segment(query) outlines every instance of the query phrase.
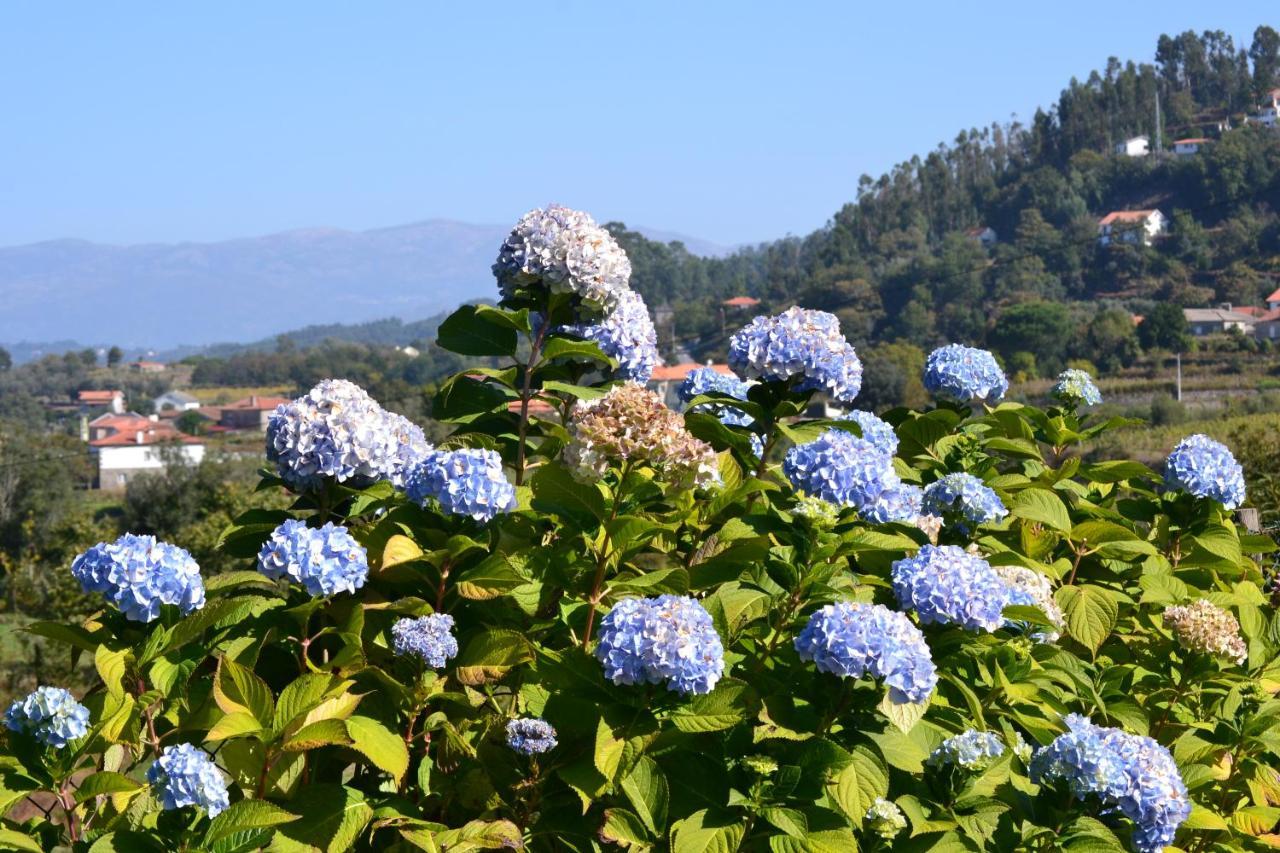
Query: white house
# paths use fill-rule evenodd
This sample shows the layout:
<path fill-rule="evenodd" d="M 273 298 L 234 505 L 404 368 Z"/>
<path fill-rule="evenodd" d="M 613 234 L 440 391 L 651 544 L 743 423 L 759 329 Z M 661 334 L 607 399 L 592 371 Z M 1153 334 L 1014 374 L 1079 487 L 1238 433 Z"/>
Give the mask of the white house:
<path fill-rule="evenodd" d="M 109 412 L 115 414 L 122 414 L 125 410 L 125 397 L 123 392 L 119 390 L 82 390 L 77 393 L 77 402 L 83 412 L 87 413 L 91 410 L 105 408 Z"/>
<path fill-rule="evenodd" d="M 1208 138 L 1200 137 L 1191 138 L 1175 140 L 1174 145 L 1174 154 L 1178 156 L 1187 156 L 1197 154 L 1206 145 L 1212 141 Z"/>
<path fill-rule="evenodd" d="M 998 234 L 991 226 L 980 225 L 967 229 L 965 233 L 969 239 L 977 241 L 985 248 L 989 248 L 998 242 Z"/>
<path fill-rule="evenodd" d="M 1269 90 L 1258 114 L 1247 117 L 1247 121 L 1264 125 L 1269 128 L 1276 128 L 1280 123 L 1280 88 Z"/>
<path fill-rule="evenodd" d="M 1184 316 L 1193 335 L 1197 336 L 1224 333 L 1234 330 L 1247 333 L 1252 333 L 1258 319 L 1250 315 L 1234 310 L 1229 303 L 1216 308 L 1203 309 L 1195 308 L 1184 309 Z"/>
<path fill-rule="evenodd" d="M 175 414 L 200 408 L 200 402 L 196 397 L 178 390 L 171 390 L 154 398 L 154 409 L 157 414 Z"/>
<path fill-rule="evenodd" d="M 163 471 L 171 460 L 193 465 L 204 459 L 205 445 L 198 439 L 181 433 L 169 423 L 130 413 L 123 415 L 105 415 L 91 422 L 89 447 L 97 466 L 97 488 L 105 490 L 123 490 L 131 480 L 144 473 Z"/>
<path fill-rule="evenodd" d="M 1119 155 L 1133 157 L 1141 157 L 1146 156 L 1150 153 L 1149 142 L 1149 138 L 1144 135 L 1129 138 L 1115 145 L 1115 153 Z"/>
<path fill-rule="evenodd" d="M 1114 211 L 1108 214 L 1099 221 L 1099 243 L 1106 247 L 1114 239 L 1123 243 L 1149 245 L 1152 239 L 1165 233 L 1167 229 L 1167 220 L 1159 210 L 1136 210 L 1132 211 Z"/>

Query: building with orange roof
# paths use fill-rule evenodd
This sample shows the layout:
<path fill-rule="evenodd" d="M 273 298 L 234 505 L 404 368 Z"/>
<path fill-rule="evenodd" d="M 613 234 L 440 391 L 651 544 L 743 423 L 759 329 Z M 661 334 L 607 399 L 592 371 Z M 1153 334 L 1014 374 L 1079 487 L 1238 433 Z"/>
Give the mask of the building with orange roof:
<path fill-rule="evenodd" d="M 1167 229 L 1167 218 L 1157 209 L 1150 210 L 1127 210 L 1110 212 L 1099 221 L 1099 241 L 1102 246 L 1110 245 L 1113 240 L 1130 244 L 1149 245 L 1152 239 L 1164 234 Z"/>
<path fill-rule="evenodd" d="M 76 403 L 84 410 L 103 408 L 114 414 L 122 414 L 125 410 L 125 397 L 123 391 L 111 389 L 112 390 L 82 390 L 77 393 Z"/>
<path fill-rule="evenodd" d="M 248 430 L 266 431 L 269 418 L 278 406 L 291 402 L 289 398 L 281 397 L 252 395 L 219 408 L 218 425 L 226 431 Z"/>
<path fill-rule="evenodd" d="M 146 417 L 132 412 L 121 415 L 111 414 L 103 415 L 89 423 L 88 445 L 97 468 L 96 487 L 103 490 L 116 491 L 125 489 L 130 481 L 145 473 L 158 473 L 174 462 L 189 465 L 198 464 L 204 458 L 205 446 L 201 439 L 181 433 L 170 422 Z"/>

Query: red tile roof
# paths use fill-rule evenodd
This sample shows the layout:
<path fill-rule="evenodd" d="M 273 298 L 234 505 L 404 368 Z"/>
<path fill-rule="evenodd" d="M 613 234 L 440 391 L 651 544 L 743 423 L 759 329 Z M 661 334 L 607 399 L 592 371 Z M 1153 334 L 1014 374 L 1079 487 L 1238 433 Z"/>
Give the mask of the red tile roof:
<path fill-rule="evenodd" d="M 1268 309 L 1262 307 L 1252 306 L 1236 306 L 1232 308 L 1238 313 L 1244 314 L 1249 316 L 1258 317 L 1268 313 Z"/>
<path fill-rule="evenodd" d="M 754 307 L 760 304 L 760 299 L 747 296 L 738 296 L 724 300 L 722 304 L 727 307 Z"/>
<path fill-rule="evenodd" d="M 137 415 L 129 416 L 115 416 L 111 420 L 97 419 L 94 424 L 95 428 L 108 428 L 113 430 L 109 435 L 89 441 L 90 447 L 109 447 L 139 445 L 152 445 L 161 443 L 176 442 L 187 444 L 201 444 L 200 439 L 180 433 L 171 423 L 154 421 Z"/>
<path fill-rule="evenodd" d="M 691 371 L 701 367 L 710 367 L 717 372 L 731 376 L 732 372 L 726 364 L 718 364 L 706 365 L 694 362 L 688 362 L 674 365 L 661 365 L 654 368 L 650 382 L 683 380 Z"/>
<path fill-rule="evenodd" d="M 1199 137 L 1197 138 L 1190 138 L 1175 140 L 1174 145 L 1185 144 L 1202 144 L 1212 142 L 1211 138 Z"/>
<path fill-rule="evenodd" d="M 1267 297 L 1265 301 L 1269 303 L 1276 302 L 1280 302 L 1280 290 L 1279 288 Z"/>
<path fill-rule="evenodd" d="M 1132 211 L 1114 211 L 1108 214 L 1100 220 L 1099 225 L 1107 225 L 1117 221 L 1124 222 L 1136 222 L 1143 221 L 1153 214 L 1159 212 L 1156 210 L 1134 210 Z"/>
<path fill-rule="evenodd" d="M 1258 316 L 1258 323 L 1280 321 L 1280 307 L 1266 312 Z"/>
<path fill-rule="evenodd" d="M 77 398 L 80 402 L 90 404 L 109 404 L 117 397 L 122 397 L 124 392 L 117 390 L 83 390 L 78 392 Z"/>

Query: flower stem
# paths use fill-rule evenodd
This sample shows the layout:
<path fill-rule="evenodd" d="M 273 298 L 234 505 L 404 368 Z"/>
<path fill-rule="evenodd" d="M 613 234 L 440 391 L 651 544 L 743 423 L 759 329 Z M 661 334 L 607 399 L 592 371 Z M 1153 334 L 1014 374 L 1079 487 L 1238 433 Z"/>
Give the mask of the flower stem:
<path fill-rule="evenodd" d="M 518 432 L 517 461 L 515 471 L 515 482 L 517 486 L 522 485 L 524 480 L 526 452 L 526 441 L 528 425 L 528 414 L 531 392 L 533 368 L 540 354 L 545 337 L 550 327 L 550 319 L 545 317 L 532 342 L 529 356 L 525 367 L 520 398 L 520 414 Z"/>

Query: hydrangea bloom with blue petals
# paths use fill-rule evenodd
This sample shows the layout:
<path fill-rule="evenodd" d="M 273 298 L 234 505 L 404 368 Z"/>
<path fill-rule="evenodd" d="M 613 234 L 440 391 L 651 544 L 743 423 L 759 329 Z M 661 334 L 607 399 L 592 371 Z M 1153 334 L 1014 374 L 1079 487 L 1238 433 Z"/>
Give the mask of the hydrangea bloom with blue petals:
<path fill-rule="evenodd" d="M 801 660 L 812 661 L 818 670 L 845 678 L 861 678 L 865 676 L 882 679 L 888 687 L 890 699 L 896 703 L 918 703 L 927 700 L 937 683 L 937 675 L 928 646 L 920 630 L 903 614 L 877 604 L 845 601 L 827 605 L 813 613 L 793 644 Z"/>
<path fill-rule="evenodd" d="M 938 767 L 953 765 L 968 770 L 980 770 L 985 768 L 1004 753 L 1007 748 L 1001 738 L 994 733 L 971 729 L 947 739 L 932 752 L 926 761 L 929 766 Z"/>
<path fill-rule="evenodd" d="M 998 566 L 993 569 L 1006 584 L 1010 593 L 1010 605 L 1032 606 L 1040 609 L 1054 625 L 1054 629 L 1038 628 L 1030 633 L 1031 640 L 1041 643 L 1055 643 L 1059 637 L 1064 623 L 1063 613 L 1054 598 L 1052 584 L 1047 577 L 1029 568 L 1018 566 Z M 1027 629 L 1026 623 L 1017 623 L 1006 620 L 1005 626 L 1023 630 Z"/>
<path fill-rule="evenodd" d="M 547 752 L 557 746 L 556 729 L 541 718 L 521 718 L 509 721 L 506 727 L 507 744 L 512 750 L 525 755 L 532 755 Z"/>
<path fill-rule="evenodd" d="M 925 487 L 923 496 L 922 509 L 923 514 L 935 515 L 950 520 L 960 518 L 959 529 L 968 530 L 969 524 L 976 525 L 998 521 L 1008 515 L 1007 510 L 996 493 L 973 475 L 961 472 L 948 474 Z"/>
<path fill-rule="evenodd" d="M 1051 396 L 1071 406 L 1091 406 L 1100 404 L 1102 400 L 1101 394 L 1092 377 L 1087 371 L 1076 369 L 1067 369 L 1060 373 L 1055 384 L 1051 390 Z"/>
<path fill-rule="evenodd" d="M 885 489 L 871 502 L 859 507 L 860 513 L 868 520 L 878 524 L 897 522 L 914 523 L 920 518 L 923 499 L 923 490 L 914 484 L 900 482 Z"/>
<path fill-rule="evenodd" d="M 797 377 L 796 391 L 825 391 L 836 401 L 851 402 L 861 389 L 862 366 L 853 346 L 842 336 L 837 318 L 830 313 L 794 307 L 774 317 L 757 317 L 731 337 L 728 359 L 730 367 L 742 378 L 786 382 Z"/>
<path fill-rule="evenodd" d="M 983 558 L 954 545 L 924 545 L 916 555 L 893 562 L 891 578 L 894 592 L 901 607 L 915 610 L 922 624 L 956 624 L 968 630 L 997 631 L 1003 624 L 1002 609 L 1010 603 L 1011 595 L 1008 586 Z"/>
<path fill-rule="evenodd" d="M 605 677 L 615 684 L 665 683 L 669 689 L 682 694 L 705 694 L 711 691 L 724 672 L 724 650 L 711 618 L 699 602 L 689 597 L 664 595 L 655 598 L 625 599 L 617 603 L 601 622 L 596 658 L 603 664 Z"/>
<path fill-rule="evenodd" d="M 30 735 L 48 746 L 62 748 L 72 741 L 85 736 L 89 727 L 89 710 L 76 701 L 70 692 L 62 688 L 46 686 L 41 686 L 24 698 L 13 702 L 5 713 L 5 724 L 10 730 Z"/>
<path fill-rule="evenodd" d="M 1030 765 L 1031 779 L 1040 784 L 1064 781 L 1079 800 L 1096 795 L 1110 811 L 1118 810 L 1135 823 L 1131 844 L 1140 853 L 1157 853 L 1173 842 L 1178 828 L 1191 813 L 1191 802 L 1176 763 L 1168 750 L 1152 738 L 1130 734 L 1118 729 L 1097 726 L 1083 716 L 1072 714 L 1064 718 L 1069 730 L 1035 754 Z"/>
<path fill-rule="evenodd" d="M 833 428 L 826 431 L 813 441 L 790 448 L 784 459 L 784 473 L 795 487 L 806 494 L 826 500 L 834 504 L 853 506 L 862 509 L 874 506 L 885 492 L 900 487 L 902 483 L 894 471 L 891 458 L 882 453 L 880 448 L 870 441 L 843 430 Z"/>
<path fill-rule="evenodd" d="M 329 523 L 319 528 L 309 528 L 304 521 L 289 519 L 278 526 L 261 548 L 258 558 L 258 570 L 271 579 L 287 578 L 302 584 L 312 597 L 328 597 L 343 591 L 353 593 L 364 585 L 368 574 L 367 552 L 349 533 L 346 528 Z"/>
<path fill-rule="evenodd" d="M 1177 444 L 1166 460 L 1165 483 L 1168 488 L 1185 490 L 1196 497 L 1217 500 L 1228 510 L 1237 508 L 1245 501 L 1246 491 L 1242 468 L 1226 446 L 1202 434 L 1195 434 L 1185 438 Z"/>
<path fill-rule="evenodd" d="M 452 632 L 455 624 L 452 616 L 436 613 L 417 618 L 403 618 L 394 623 L 391 630 L 394 651 L 398 655 L 415 655 L 423 659 L 430 668 L 437 669 L 443 668 L 449 660 L 458 654 L 458 644 Z"/>
<path fill-rule="evenodd" d="M 998 402 L 1008 389 L 1008 383 L 1004 373 L 990 352 L 982 349 L 968 347 L 958 344 L 952 344 L 933 350 L 927 358 L 923 379 L 924 387 L 934 394 L 961 402 L 980 400 L 990 403 Z"/>
<path fill-rule="evenodd" d="M 552 203 L 545 208 L 532 210 L 521 217 L 502 245 L 492 269 L 505 298 L 512 298 L 522 290 L 539 287 L 554 293 L 572 293 L 582 298 L 589 308 L 608 311 L 614 307 L 622 293 L 628 291 L 631 267 L 625 252 L 607 230 L 599 226 L 589 214 Z"/>
<path fill-rule="evenodd" d="M 899 441 L 892 426 L 871 412 L 863 410 L 851 410 L 841 417 L 842 420 L 852 421 L 858 424 L 861 429 L 861 437 L 870 442 L 878 448 L 887 456 L 893 456 L 897 450 Z"/>
<path fill-rule="evenodd" d="M 161 755 L 148 770 L 147 778 L 165 811 L 191 806 L 203 807 L 212 818 L 230 806 L 226 782 L 214 763 L 204 751 L 188 743 L 166 746 Z"/>
<path fill-rule="evenodd" d="M 487 522 L 500 513 L 513 511 L 517 504 L 515 489 L 505 475 L 500 455 L 496 451 L 463 447 L 457 450 L 435 452 L 408 473 L 405 490 L 410 499 L 424 506 L 430 500 L 435 500 L 445 514 L 466 516 L 480 522 Z"/>
<path fill-rule="evenodd" d="M 175 545 L 158 541 L 155 537 L 126 534 L 111 543 L 99 543 L 76 558 L 70 568 L 86 593 L 101 593 L 108 601 L 114 603 L 129 620 L 149 623 L 157 618 L 163 604 L 177 605 L 184 616 L 205 605 L 205 591 L 198 565 L 187 551 Z"/>
<path fill-rule="evenodd" d="M 618 377 L 643 384 L 648 382 L 655 366 L 662 362 L 657 347 L 656 331 L 645 302 L 639 293 L 629 290 L 620 294 L 615 308 L 599 323 L 570 325 L 559 330 L 596 342 L 605 354 L 619 362 L 615 372 Z"/>
<path fill-rule="evenodd" d="M 719 393 L 745 402 L 751 383 L 745 382 L 732 375 L 722 373 L 709 366 L 694 368 L 687 374 L 677 390 L 677 395 L 682 402 L 687 404 L 698 396 L 711 393 Z M 695 409 L 713 414 L 723 423 L 730 426 L 750 426 L 752 422 L 751 417 L 738 409 L 725 405 L 704 404 Z"/>

